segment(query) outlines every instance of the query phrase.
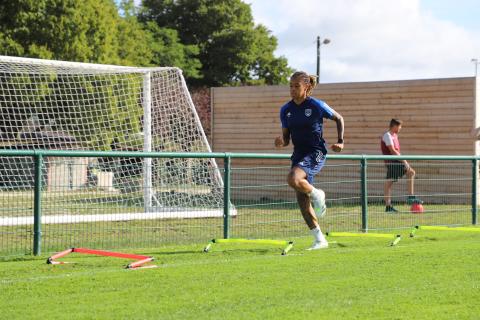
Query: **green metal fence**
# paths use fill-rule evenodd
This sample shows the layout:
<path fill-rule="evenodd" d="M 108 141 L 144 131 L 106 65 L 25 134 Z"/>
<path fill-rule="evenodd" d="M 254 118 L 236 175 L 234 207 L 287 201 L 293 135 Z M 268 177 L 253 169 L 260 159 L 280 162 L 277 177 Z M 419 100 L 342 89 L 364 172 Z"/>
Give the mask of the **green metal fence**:
<path fill-rule="evenodd" d="M 308 234 L 296 204 L 295 194 L 286 183 L 290 156 L 285 154 L 219 153 L 165 153 L 33 150 L 0 150 L 0 159 L 9 166 L 1 168 L 2 182 L 0 189 L 0 255 L 27 254 L 56 251 L 69 247 L 88 246 L 98 248 L 151 247 L 169 243 L 204 242 L 214 237 L 282 238 L 303 236 Z M 429 225 L 461 225 L 477 223 L 477 198 L 478 158 L 471 156 L 401 156 L 359 155 L 329 155 L 326 167 L 316 178 L 315 185 L 327 192 L 328 215 L 320 221 L 323 231 L 367 231 L 374 229 L 389 229 L 408 228 L 416 224 Z M 223 177 L 223 202 L 217 205 L 222 207 L 223 215 L 211 217 L 144 219 L 140 217 L 125 220 L 115 217 L 120 211 L 135 214 L 142 211 L 143 200 L 138 191 L 109 193 L 86 186 L 79 186 L 72 192 L 72 180 L 52 191 L 45 187 L 45 164 L 56 159 L 105 158 L 201 159 L 216 158 L 220 163 L 219 171 Z M 416 194 L 425 201 L 423 214 L 412 214 L 406 202 L 406 187 L 404 178 L 394 186 L 393 202 L 400 211 L 396 214 L 386 214 L 383 202 L 383 185 L 385 181 L 384 161 L 407 159 L 416 170 Z M 210 191 L 191 184 L 170 189 L 155 190 L 167 196 L 189 198 L 193 204 L 198 196 L 208 200 Z M 85 222 L 78 217 L 86 215 L 109 213 L 112 219 Z M 42 217 L 69 219 L 60 223 L 43 221 Z M 21 222 L 33 216 L 33 224 Z M 19 174 L 15 163 L 25 169 Z M 165 168 L 164 170 L 187 170 L 184 168 Z M 202 172 L 201 168 L 188 168 L 194 172 Z M 12 189 L 12 181 L 19 182 Z"/>

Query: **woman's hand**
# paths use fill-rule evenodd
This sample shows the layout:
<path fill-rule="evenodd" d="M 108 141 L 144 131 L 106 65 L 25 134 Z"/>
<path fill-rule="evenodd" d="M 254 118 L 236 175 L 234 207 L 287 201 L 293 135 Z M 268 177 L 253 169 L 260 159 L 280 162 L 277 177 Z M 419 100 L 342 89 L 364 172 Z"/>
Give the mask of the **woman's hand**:
<path fill-rule="evenodd" d="M 344 144 L 342 143 L 336 143 L 331 146 L 331 148 L 334 152 L 338 152 L 337 153 L 342 151 L 344 147 Z"/>
<path fill-rule="evenodd" d="M 275 146 L 278 148 L 284 147 L 285 146 L 283 137 L 279 136 L 278 135 L 275 139 Z"/>

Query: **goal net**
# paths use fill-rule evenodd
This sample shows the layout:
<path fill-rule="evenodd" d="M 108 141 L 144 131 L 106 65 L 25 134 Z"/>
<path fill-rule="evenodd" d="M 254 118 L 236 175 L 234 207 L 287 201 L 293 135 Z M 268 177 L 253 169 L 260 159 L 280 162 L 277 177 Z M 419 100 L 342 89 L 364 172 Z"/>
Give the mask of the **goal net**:
<path fill-rule="evenodd" d="M 0 149 L 33 149 L 119 151 L 206 152 L 211 151 L 180 69 L 176 68 L 139 68 L 0 56 Z M 44 192 L 52 202 L 50 208 L 44 209 L 44 222 L 54 223 L 113 220 L 117 221 L 134 219 L 222 217 L 223 198 L 222 179 L 214 159 L 142 158 L 51 158 L 45 159 L 44 175 Z M 33 188 L 31 159 L 2 157 L 0 163 L 0 191 L 18 195 Z M 33 218 L 25 217 L 24 221 L 20 219 L 9 219 L 20 224 L 33 222 Z"/>

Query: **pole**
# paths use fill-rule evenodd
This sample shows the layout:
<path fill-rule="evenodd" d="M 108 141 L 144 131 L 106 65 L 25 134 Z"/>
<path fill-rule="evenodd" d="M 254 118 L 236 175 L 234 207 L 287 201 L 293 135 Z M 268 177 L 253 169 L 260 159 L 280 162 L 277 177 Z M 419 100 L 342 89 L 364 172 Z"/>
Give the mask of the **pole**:
<path fill-rule="evenodd" d="M 320 47 L 321 45 L 320 40 L 320 36 L 317 36 L 317 60 L 316 69 L 317 83 L 321 82 L 320 81 Z"/>
<path fill-rule="evenodd" d="M 224 158 L 224 207 L 223 211 L 224 223 L 224 239 L 228 239 L 230 235 L 230 189 L 231 167 L 231 158 L 227 153 Z"/>
<path fill-rule="evenodd" d="M 151 103 L 152 99 L 151 94 L 151 72 L 146 72 L 143 77 L 143 124 L 144 143 L 143 150 L 145 152 L 152 152 L 152 130 Z M 152 205 L 152 194 L 153 190 L 152 185 L 152 158 L 143 158 L 143 182 L 144 204 L 144 213 L 151 211 Z"/>
<path fill-rule="evenodd" d="M 477 189 L 478 169 L 478 161 L 476 158 L 472 160 L 472 196 L 471 194 L 472 199 L 471 203 L 472 207 L 472 225 L 476 225 L 477 223 Z"/>
<path fill-rule="evenodd" d="M 34 155 L 34 222 L 33 231 L 34 235 L 33 240 L 33 254 L 36 256 L 40 255 L 41 251 L 41 240 L 42 236 L 41 227 L 41 212 L 42 182 L 43 176 L 42 172 L 43 162 L 43 157 L 41 153 Z"/>
<path fill-rule="evenodd" d="M 197 113 L 186 83 L 184 78 L 179 70 L 182 85 L 183 89 L 184 96 L 187 100 L 190 107 L 195 120 L 198 127 L 197 127 L 200 133 L 201 138 L 207 148 L 208 152 L 212 152 L 212 150 L 205 133 L 199 117 Z M 210 158 L 211 163 L 215 170 L 214 173 L 220 188 L 223 184 L 223 182 L 220 171 L 216 162 L 216 158 Z M 214 114 L 212 109 L 211 115 L 213 119 Z M 212 143 L 213 141 L 213 129 L 212 131 Z M 211 98 L 211 104 L 213 99 L 213 95 Z M 213 121 L 210 123 L 214 124 Z M 213 91 L 210 92 L 213 94 Z"/>
<path fill-rule="evenodd" d="M 320 78 L 321 60 L 321 45 L 323 44 L 325 45 L 330 43 L 331 42 L 330 39 L 326 38 L 322 39 L 324 40 L 322 42 L 320 36 L 317 36 L 317 75 L 317 83 L 320 83 Z"/>
<path fill-rule="evenodd" d="M 366 158 L 362 158 L 361 163 L 361 196 L 362 218 L 362 231 L 364 232 L 368 232 L 368 200 L 367 179 L 367 160 Z"/>

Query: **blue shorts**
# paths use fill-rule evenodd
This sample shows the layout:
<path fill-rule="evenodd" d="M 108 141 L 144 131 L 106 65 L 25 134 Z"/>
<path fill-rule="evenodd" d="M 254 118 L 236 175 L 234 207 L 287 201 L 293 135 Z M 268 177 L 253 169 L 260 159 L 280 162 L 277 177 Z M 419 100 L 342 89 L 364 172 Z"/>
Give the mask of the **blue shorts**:
<path fill-rule="evenodd" d="M 307 177 L 307 181 L 311 184 L 313 184 L 314 176 L 319 173 L 325 164 L 326 160 L 326 154 L 319 150 L 320 151 L 314 151 L 310 153 L 306 153 L 294 152 L 291 157 L 292 164 L 291 167 L 298 167 L 302 169 L 306 173 Z"/>

